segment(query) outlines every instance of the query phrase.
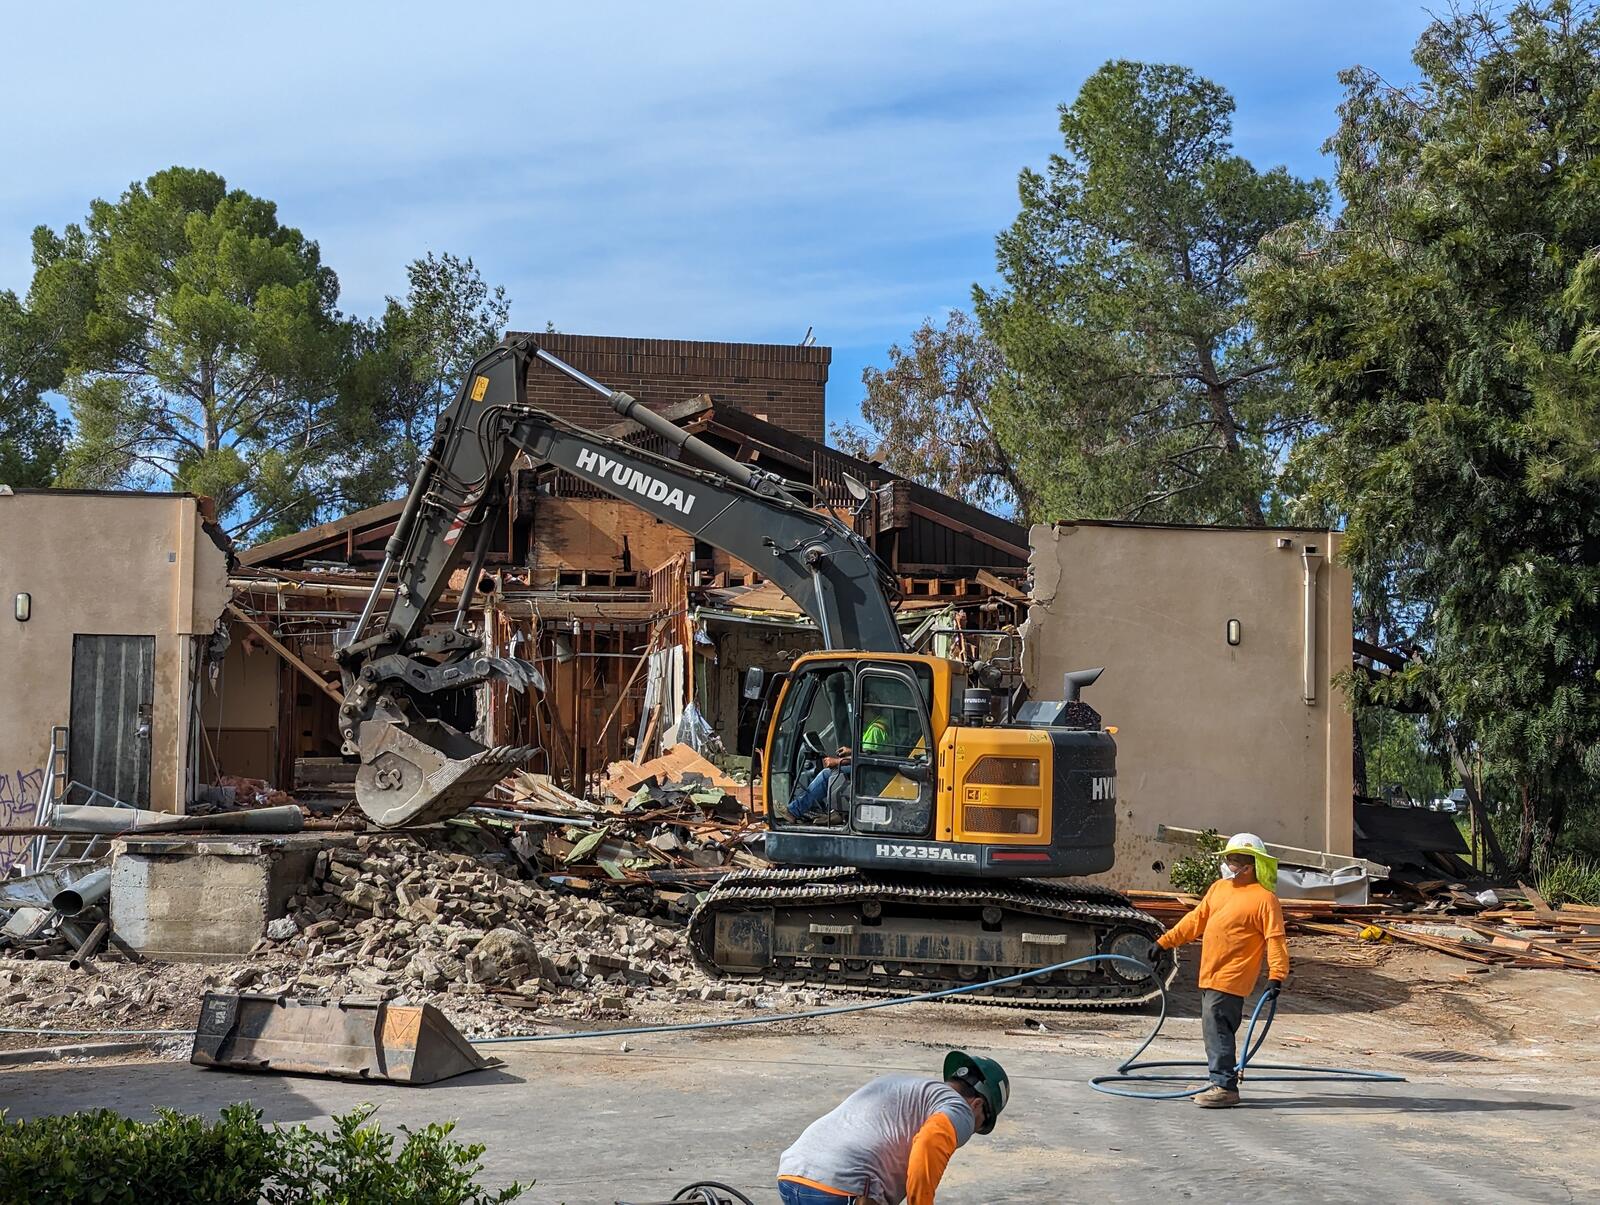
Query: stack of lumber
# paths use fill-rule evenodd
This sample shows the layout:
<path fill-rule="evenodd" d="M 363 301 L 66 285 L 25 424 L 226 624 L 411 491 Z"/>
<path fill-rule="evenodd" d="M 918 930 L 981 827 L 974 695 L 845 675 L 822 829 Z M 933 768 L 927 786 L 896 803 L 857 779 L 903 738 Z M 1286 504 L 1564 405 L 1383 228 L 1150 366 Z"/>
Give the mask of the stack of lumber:
<path fill-rule="evenodd" d="M 1380 916 L 1392 911 L 1386 904 L 1345 905 L 1323 900 L 1282 899 L 1281 904 L 1287 924 L 1291 930 L 1309 923 Z M 1137 908 L 1171 925 L 1200 902 L 1198 897 L 1182 893 L 1134 890 L 1126 893 Z"/>
<path fill-rule="evenodd" d="M 1565 905 L 1553 909 L 1529 886 L 1520 888 L 1526 901 L 1486 907 L 1462 916 L 1434 911 L 1404 910 L 1396 903 L 1341 905 L 1329 902 L 1285 899 L 1282 904 L 1288 931 L 1375 941 L 1400 941 L 1484 965 L 1531 969 L 1566 969 L 1600 972 L 1600 908 Z M 1198 898 L 1180 893 L 1135 891 L 1128 893 L 1136 906 L 1170 925 L 1198 902 Z"/>

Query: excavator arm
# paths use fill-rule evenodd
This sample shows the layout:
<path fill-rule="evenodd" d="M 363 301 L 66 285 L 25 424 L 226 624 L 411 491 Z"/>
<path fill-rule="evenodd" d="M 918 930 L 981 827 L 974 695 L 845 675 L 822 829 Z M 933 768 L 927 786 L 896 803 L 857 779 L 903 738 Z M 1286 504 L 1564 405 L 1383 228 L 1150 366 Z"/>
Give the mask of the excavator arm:
<path fill-rule="evenodd" d="M 481 636 L 467 623 L 470 607 L 514 457 L 524 451 L 536 464 L 556 467 L 753 566 L 786 593 L 818 625 L 826 649 L 901 651 L 903 645 L 889 599 L 887 575 L 867 544 L 840 517 L 802 501 L 791 484 L 739 462 L 668 422 L 625 393 L 608 389 L 539 347 L 530 337 L 505 341 L 474 363 L 449 411 L 442 418 L 385 551 L 383 566 L 350 642 L 338 652 L 346 687 L 339 720 L 346 753 L 360 756 L 356 798 L 369 818 L 384 826 L 434 821 L 461 812 L 533 751 L 516 747 L 486 748 L 440 716 L 451 693 L 497 679 L 517 689 L 544 689 L 537 668 L 528 662 L 484 654 Z M 570 424 L 526 404 L 525 381 L 532 362 L 539 362 L 606 396 L 613 408 L 676 447 L 678 460 Z M 470 547 L 472 556 L 451 625 L 433 624 L 435 608 Z M 392 576 L 394 586 L 379 628 L 369 631 Z"/>

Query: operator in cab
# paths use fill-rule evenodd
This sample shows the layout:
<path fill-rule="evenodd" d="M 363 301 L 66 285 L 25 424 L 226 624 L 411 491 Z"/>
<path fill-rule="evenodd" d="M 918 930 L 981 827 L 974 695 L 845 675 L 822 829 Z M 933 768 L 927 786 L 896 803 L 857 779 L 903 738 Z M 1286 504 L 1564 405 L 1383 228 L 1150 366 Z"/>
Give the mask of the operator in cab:
<path fill-rule="evenodd" d="M 779 1198 L 786 1205 L 934 1205 L 936 1189 L 953 1153 L 975 1133 L 990 1134 L 1009 1097 L 1009 1079 L 996 1061 L 953 1050 L 944 1059 L 942 1080 L 909 1075 L 889 1075 L 873 1080 L 808 1127 L 780 1158 L 778 1173 Z"/>
<path fill-rule="evenodd" d="M 847 746 L 840 746 L 833 755 L 823 756 L 809 784 L 789 801 L 788 810 L 792 819 L 803 822 L 817 813 L 826 813 L 831 785 L 836 775 L 847 771 L 852 757 L 852 750 Z M 889 746 L 889 729 L 885 718 L 880 714 L 871 717 L 861 736 L 862 753 L 872 755 L 884 752 Z"/>
<path fill-rule="evenodd" d="M 1275 1000 L 1290 970 L 1282 907 L 1276 894 L 1277 860 L 1267 853 L 1263 840 L 1250 832 L 1233 836 L 1222 852 L 1221 876 L 1207 891 L 1199 904 L 1154 943 L 1168 951 L 1202 937 L 1199 983 L 1202 995 L 1202 1025 L 1211 1086 L 1193 1098 L 1203 1108 L 1229 1108 L 1240 1103 L 1236 1040 L 1246 998 L 1255 988 L 1264 954 L 1268 969 L 1267 993 Z"/>

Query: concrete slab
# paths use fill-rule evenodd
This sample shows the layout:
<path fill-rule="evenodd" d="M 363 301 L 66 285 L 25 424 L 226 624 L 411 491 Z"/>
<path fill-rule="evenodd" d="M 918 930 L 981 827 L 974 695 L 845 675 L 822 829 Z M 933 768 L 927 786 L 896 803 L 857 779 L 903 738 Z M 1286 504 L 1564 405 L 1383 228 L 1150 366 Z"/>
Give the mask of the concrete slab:
<path fill-rule="evenodd" d="M 996 1028 L 966 1036 L 1002 1058 L 1013 1079 L 1013 1103 L 995 1134 L 976 1138 L 952 1161 L 940 1202 L 996 1202 L 1286 1199 L 1301 1202 L 1440 1202 L 1563 1201 L 1600 1198 L 1600 1155 L 1592 1140 L 1600 1114 L 1600 1085 L 1554 1070 L 1423 1067 L 1415 1083 L 1358 1088 L 1324 1084 L 1247 1088 L 1247 1108 L 1202 1112 L 1186 1102 L 1143 1103 L 1100 1096 L 1084 1082 L 1126 1052 L 1126 1037 L 1082 1033 L 1069 1044 L 1006 1036 Z M 15 1117 L 107 1106 L 141 1117 L 162 1105 L 213 1115 L 225 1103 L 250 1099 L 273 1121 L 317 1123 L 368 1100 L 386 1127 L 457 1118 L 459 1138 L 487 1144 L 486 1167 L 491 1181 L 537 1180 L 525 1201 L 540 1203 L 663 1200 L 682 1184 L 707 1176 L 731 1183 L 763 1203 L 776 1200 L 772 1177 L 778 1155 L 797 1132 L 866 1079 L 889 1071 L 933 1071 L 953 1034 L 937 1023 L 926 1031 L 887 1019 L 856 1031 L 729 1032 L 632 1038 L 625 1054 L 617 1038 L 489 1048 L 508 1065 L 424 1088 L 212 1072 L 173 1062 L 0 1071 L 0 1096 Z M 1165 1043 L 1155 1057 L 1190 1057 L 1191 1044 Z"/>

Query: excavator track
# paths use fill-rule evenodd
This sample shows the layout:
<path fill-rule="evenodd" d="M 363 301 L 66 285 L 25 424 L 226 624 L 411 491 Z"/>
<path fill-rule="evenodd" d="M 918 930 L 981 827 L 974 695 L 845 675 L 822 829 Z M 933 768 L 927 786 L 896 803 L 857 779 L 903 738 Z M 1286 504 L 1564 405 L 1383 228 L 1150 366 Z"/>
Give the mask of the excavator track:
<path fill-rule="evenodd" d="M 691 915 L 688 934 L 691 952 L 703 970 L 726 981 L 820 988 L 866 994 L 914 994 L 997 978 L 1091 953 L 1128 952 L 1142 939 L 1159 937 L 1164 927 L 1115 891 L 1087 883 L 1020 879 L 997 882 L 871 874 L 849 867 L 776 869 L 736 872 L 721 879 Z M 1031 1008 L 1117 1009 L 1141 1006 L 1160 995 L 1152 980 L 1117 965 L 1103 963 L 948 998 Z M 998 930 L 1021 932 L 1030 957 L 997 962 L 918 960 L 875 953 L 860 958 L 827 946 L 872 930 L 890 916 L 931 939 L 929 952 L 968 940 L 999 942 Z M 744 940 L 753 926 L 772 946 L 766 965 L 755 968 Z M 1169 986 L 1176 972 L 1176 958 L 1169 953 L 1160 958 L 1157 970 Z M 1054 932 L 1038 934 L 1023 932 L 1030 923 Z"/>

